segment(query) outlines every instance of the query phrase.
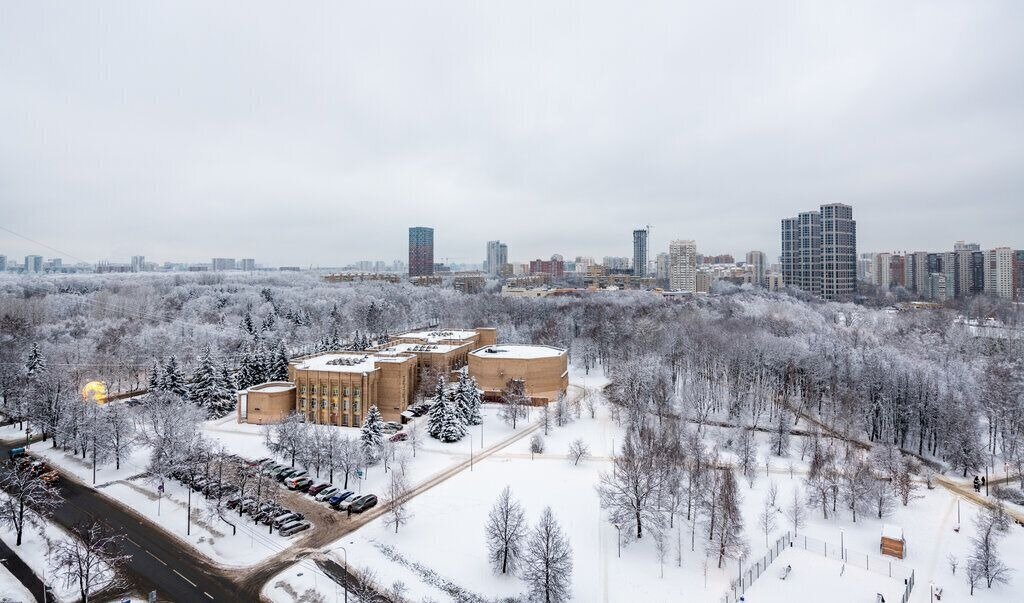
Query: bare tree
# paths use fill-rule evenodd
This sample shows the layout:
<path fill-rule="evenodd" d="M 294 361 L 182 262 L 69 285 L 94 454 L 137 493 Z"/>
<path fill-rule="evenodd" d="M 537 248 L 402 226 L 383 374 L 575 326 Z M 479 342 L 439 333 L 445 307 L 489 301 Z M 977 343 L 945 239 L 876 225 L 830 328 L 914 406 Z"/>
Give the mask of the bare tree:
<path fill-rule="evenodd" d="M 709 543 L 709 552 L 713 551 L 717 555 L 719 569 L 726 558 L 739 558 L 746 554 L 748 546 L 743 536 L 743 520 L 740 510 L 740 493 L 732 469 L 725 469 L 723 474 L 718 507 L 718 519 L 712 531 L 712 539 Z"/>
<path fill-rule="evenodd" d="M 24 529 L 26 525 L 42 526 L 45 519 L 62 502 L 57 490 L 34 474 L 29 464 L 6 463 L 0 466 L 0 487 L 4 492 L 0 497 L 0 524 L 13 530 L 16 536 L 16 547 L 22 544 Z"/>
<path fill-rule="evenodd" d="M 583 400 L 591 419 L 596 418 L 596 394 L 588 390 L 584 395 Z"/>
<path fill-rule="evenodd" d="M 305 422 L 303 415 L 292 412 L 281 422 L 264 427 L 265 444 L 270 451 L 290 461 L 290 466 L 294 467 L 298 456 L 308 436 L 309 427 Z"/>
<path fill-rule="evenodd" d="M 506 486 L 502 491 L 490 512 L 485 530 L 489 557 L 493 571 L 503 573 L 513 572 L 517 569 L 523 550 L 523 542 L 528 529 L 522 508 L 518 502 L 512 498 L 510 487 Z"/>
<path fill-rule="evenodd" d="M 554 412 L 553 412 L 555 424 L 560 427 L 565 425 L 574 419 L 574 415 L 571 408 L 565 393 L 563 391 L 557 398 L 554 405 Z"/>
<path fill-rule="evenodd" d="M 771 481 L 768 489 L 766 501 L 771 507 L 776 508 L 777 506 L 777 501 L 779 492 L 778 485 L 775 481 Z"/>
<path fill-rule="evenodd" d="M 637 539 L 642 538 L 644 523 L 651 523 L 658 525 L 662 518 L 658 504 L 657 495 L 660 491 L 663 474 L 657 467 L 658 459 L 649 437 L 640 435 L 633 429 L 627 434 L 620 454 L 614 459 L 611 473 L 602 473 L 597 487 L 602 507 L 609 510 L 610 518 L 613 523 L 632 528 Z"/>
<path fill-rule="evenodd" d="M 518 421 L 526 417 L 529 400 L 525 394 L 525 383 L 520 379 L 512 379 L 507 382 L 506 386 L 502 391 L 501 397 L 503 404 L 499 410 L 499 416 L 514 429 L 516 429 Z"/>
<path fill-rule="evenodd" d="M 856 523 L 858 513 L 871 508 L 872 496 L 871 488 L 875 478 L 869 465 L 865 462 L 857 460 L 846 466 L 843 472 L 841 486 L 842 496 L 852 514 L 852 521 Z"/>
<path fill-rule="evenodd" d="M 348 488 L 350 476 L 356 472 L 363 464 L 362 448 L 357 440 L 349 436 L 343 436 L 339 442 L 336 451 L 336 456 L 334 463 L 338 470 L 344 477 L 343 488 Z"/>
<path fill-rule="evenodd" d="M 540 454 L 544 452 L 545 447 L 543 437 L 539 434 L 534 434 L 530 440 L 530 448 L 531 454 Z"/>
<path fill-rule="evenodd" d="M 578 438 L 570 443 L 568 451 L 569 457 L 573 462 L 575 467 L 582 460 L 584 460 L 590 456 L 590 451 L 588 446 L 582 439 Z"/>
<path fill-rule="evenodd" d="M 766 498 L 763 508 L 757 517 L 758 525 L 763 531 L 765 535 L 766 548 L 769 546 L 769 534 L 776 529 L 777 525 L 776 518 L 776 510 L 770 497 Z"/>
<path fill-rule="evenodd" d="M 524 559 L 523 579 L 529 584 L 531 599 L 545 603 L 559 603 L 571 599 L 572 572 L 573 568 L 572 550 L 549 506 L 544 508 L 538 523 L 532 530 L 528 539 Z"/>
<path fill-rule="evenodd" d="M 785 510 L 785 514 L 789 522 L 793 529 L 793 536 L 797 535 L 799 531 L 806 523 L 806 511 L 800 498 L 798 490 L 794 489 L 792 498 L 790 503 Z"/>
<path fill-rule="evenodd" d="M 1011 569 L 1005 565 L 998 553 L 998 541 L 1004 534 L 1008 527 L 1005 514 L 996 509 L 987 508 L 975 519 L 976 529 L 975 535 L 971 538 L 973 549 L 968 561 L 968 573 L 972 567 L 985 579 L 987 587 L 991 588 L 993 584 L 1008 582 Z"/>
<path fill-rule="evenodd" d="M 756 443 L 753 437 L 752 430 L 742 427 L 740 427 L 736 445 L 737 463 L 741 473 L 747 480 L 750 487 L 752 487 L 756 480 L 757 470 L 757 450 Z"/>
<path fill-rule="evenodd" d="M 423 433 L 421 423 L 417 422 L 414 422 L 405 429 L 406 437 L 406 441 L 413 454 L 414 459 L 416 456 L 417 450 L 423 446 Z"/>
<path fill-rule="evenodd" d="M 390 479 L 386 488 L 386 497 L 389 503 L 385 525 L 393 526 L 397 535 L 400 526 L 405 524 L 411 519 L 412 515 L 407 506 L 410 489 L 407 478 L 404 472 L 390 471 Z"/>
<path fill-rule="evenodd" d="M 870 481 L 868 490 L 872 512 L 876 514 L 877 518 L 881 519 L 890 515 L 894 510 L 895 502 L 893 497 L 892 488 L 884 481 L 876 477 Z"/>
<path fill-rule="evenodd" d="M 49 558 L 51 567 L 58 576 L 63 576 L 68 583 L 77 583 L 82 603 L 88 603 L 96 592 L 102 589 L 118 588 L 124 585 L 117 577 L 118 569 L 131 557 L 117 553 L 123 536 L 106 534 L 98 521 L 91 524 L 80 526 L 74 530 L 74 534 L 51 543 Z"/>
<path fill-rule="evenodd" d="M 130 454 L 136 442 L 136 434 L 134 422 L 130 408 L 125 403 L 113 403 L 107 405 L 104 415 L 103 434 L 107 441 L 107 446 L 110 454 L 115 460 L 115 469 L 120 469 L 121 460 Z"/>

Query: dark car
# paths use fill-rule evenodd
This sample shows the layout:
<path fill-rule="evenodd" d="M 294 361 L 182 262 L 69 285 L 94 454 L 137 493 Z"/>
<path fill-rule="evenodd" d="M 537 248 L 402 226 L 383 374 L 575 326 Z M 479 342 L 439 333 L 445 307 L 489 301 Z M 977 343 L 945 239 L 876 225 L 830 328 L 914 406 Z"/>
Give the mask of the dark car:
<path fill-rule="evenodd" d="M 361 513 L 371 508 L 377 504 L 378 500 L 375 495 L 369 494 L 371 495 L 365 495 L 356 500 L 350 505 L 349 510 L 354 513 Z"/>
<path fill-rule="evenodd" d="M 395 442 L 404 441 L 408 439 L 408 434 L 405 432 L 399 432 L 392 435 L 389 439 L 390 441 Z"/>
<path fill-rule="evenodd" d="M 335 495 L 328 499 L 328 503 L 333 507 L 337 508 L 340 504 L 354 496 L 355 496 L 355 492 L 347 490 Z"/>
<path fill-rule="evenodd" d="M 324 482 L 318 482 L 320 483 L 311 484 L 309 488 L 306 491 L 308 495 L 314 496 L 322 491 L 327 488 L 331 484 Z"/>

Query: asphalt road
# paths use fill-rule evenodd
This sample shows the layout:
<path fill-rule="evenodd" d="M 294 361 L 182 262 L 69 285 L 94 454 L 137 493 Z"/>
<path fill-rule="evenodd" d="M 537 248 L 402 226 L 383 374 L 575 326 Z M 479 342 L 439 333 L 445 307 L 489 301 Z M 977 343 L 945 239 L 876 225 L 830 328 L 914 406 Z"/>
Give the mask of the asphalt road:
<path fill-rule="evenodd" d="M 153 525 L 131 509 L 111 501 L 91 488 L 67 478 L 62 478 L 56 483 L 64 501 L 54 512 L 52 520 L 66 529 L 70 529 L 97 521 L 113 532 L 125 535 L 119 553 L 131 556 L 123 568 L 124 577 L 129 583 L 129 588 L 144 596 L 155 589 L 159 601 L 241 601 L 236 585 L 223 574 L 222 570 L 196 555 L 185 545 Z M 0 459 L 7 459 L 9 446 L 0 444 Z M 32 446 L 47 446 L 49 443 L 37 443 Z"/>

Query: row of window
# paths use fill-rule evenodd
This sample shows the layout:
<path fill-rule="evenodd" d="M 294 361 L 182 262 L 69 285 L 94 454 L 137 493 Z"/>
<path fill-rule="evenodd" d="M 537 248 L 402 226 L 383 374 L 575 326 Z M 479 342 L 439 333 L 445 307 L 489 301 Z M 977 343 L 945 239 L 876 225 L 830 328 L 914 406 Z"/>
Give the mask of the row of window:
<path fill-rule="evenodd" d="M 361 406 L 360 401 L 356 400 L 350 403 L 342 401 L 341 406 L 342 412 L 346 413 L 350 412 L 357 413 L 361 412 Z M 339 406 L 337 402 L 330 402 L 326 399 L 322 399 L 319 403 L 319 407 L 322 411 L 328 409 L 328 403 L 331 411 L 337 411 Z M 299 410 L 307 410 L 307 402 L 306 398 L 299 398 Z M 308 402 L 308 406 L 311 410 L 317 408 L 317 400 L 311 398 Z"/>
<path fill-rule="evenodd" d="M 353 387 L 345 386 L 342 394 L 339 386 L 335 385 L 330 387 L 330 394 L 335 397 L 342 395 L 345 397 L 353 396 L 356 398 L 361 398 L 361 387 Z M 309 386 L 308 393 L 315 396 L 318 392 L 318 388 L 315 384 Z M 299 388 L 299 392 L 303 395 L 307 393 L 307 386 L 303 384 Z M 328 394 L 328 386 L 324 386 L 319 388 L 322 395 Z"/>

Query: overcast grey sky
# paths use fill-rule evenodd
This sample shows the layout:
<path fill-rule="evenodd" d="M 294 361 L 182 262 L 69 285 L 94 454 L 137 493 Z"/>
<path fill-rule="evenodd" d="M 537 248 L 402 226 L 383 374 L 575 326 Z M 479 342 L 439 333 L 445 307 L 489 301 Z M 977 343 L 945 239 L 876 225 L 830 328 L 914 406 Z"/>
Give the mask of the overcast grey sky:
<path fill-rule="evenodd" d="M 408 225 L 434 225 L 437 259 L 480 261 L 488 238 L 506 241 L 513 261 L 552 255 L 630 255 L 632 228 L 652 224 L 652 256 L 674 238 L 695 238 L 702 253 L 740 253 L 755 248 L 778 254 L 779 219 L 834 199 L 854 205 L 861 251 L 889 249 L 950 249 L 955 238 L 1024 247 L 1024 2 L 757 2 L 569 3 L 541 2 L 280 3 L 5 2 L 0 11 L 0 225 L 86 259 L 125 260 L 134 253 L 156 260 L 208 261 L 211 256 L 251 257 L 268 264 L 335 265 L 359 259 L 405 258 Z M 53 253 L 0 231 L 0 254 Z"/>

